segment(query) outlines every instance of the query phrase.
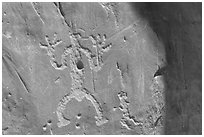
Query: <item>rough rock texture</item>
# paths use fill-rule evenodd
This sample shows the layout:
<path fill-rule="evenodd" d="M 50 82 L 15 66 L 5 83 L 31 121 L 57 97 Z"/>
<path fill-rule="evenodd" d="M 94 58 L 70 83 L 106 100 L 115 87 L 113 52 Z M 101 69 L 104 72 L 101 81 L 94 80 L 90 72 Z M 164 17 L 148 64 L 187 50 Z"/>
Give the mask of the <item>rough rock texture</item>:
<path fill-rule="evenodd" d="M 150 3 L 148 4 L 143 4 L 138 11 L 144 17 L 149 21 L 151 27 L 160 39 L 164 43 L 166 54 L 166 59 L 168 64 L 166 68 L 165 79 L 167 87 L 165 91 L 166 101 L 166 115 L 165 134 L 202 134 L 202 4 L 200 3 Z"/>
<path fill-rule="evenodd" d="M 179 3 L 175 4 L 163 3 L 46 3 L 31 2 L 33 3 L 3 3 L 2 16 L 2 92 L 2 134 L 201 134 L 201 111 L 202 101 L 201 90 L 201 34 L 201 3 Z"/>

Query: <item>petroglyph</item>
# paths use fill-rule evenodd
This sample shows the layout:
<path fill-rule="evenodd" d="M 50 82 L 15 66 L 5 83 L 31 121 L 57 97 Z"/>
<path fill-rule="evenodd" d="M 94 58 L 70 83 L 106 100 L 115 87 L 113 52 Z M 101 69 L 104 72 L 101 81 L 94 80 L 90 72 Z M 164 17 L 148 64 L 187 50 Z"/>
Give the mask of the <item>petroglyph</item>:
<path fill-rule="evenodd" d="M 50 40 L 48 35 L 45 36 L 45 39 L 47 43 L 45 44 L 41 43 L 39 44 L 40 48 L 45 49 L 47 50 L 47 54 L 50 58 L 50 62 L 53 68 L 55 68 L 57 70 L 65 70 L 63 69 L 67 68 L 66 60 L 67 54 L 67 53 L 69 49 L 65 49 L 65 51 L 63 55 L 61 55 L 61 63 L 59 63 L 56 61 L 56 57 L 54 53 L 55 51 L 56 46 L 62 43 L 62 40 L 55 40 L 57 39 L 57 35 L 58 34 L 54 33 L 54 39 L 52 41 Z"/>
<path fill-rule="evenodd" d="M 88 59 L 90 68 L 96 71 L 100 70 L 101 66 L 102 66 L 99 62 L 99 56 L 97 60 L 96 68 L 93 64 L 92 53 L 88 50 L 82 49 L 77 38 L 81 38 L 81 34 L 80 36 L 78 32 L 76 35 L 70 33 L 70 36 L 71 44 L 65 51 L 64 55 L 70 55 L 70 75 L 72 80 L 72 84 L 71 88 L 70 93 L 66 94 L 60 101 L 59 106 L 58 104 L 57 115 L 59 119 L 58 126 L 58 127 L 62 127 L 67 125 L 70 124 L 70 121 L 65 119 L 64 121 L 63 116 L 63 112 L 65 109 L 67 103 L 73 98 L 80 102 L 85 98 L 90 101 L 93 105 L 96 111 L 97 116 L 95 116 L 97 126 L 100 126 L 108 122 L 108 119 L 104 118 L 102 109 L 99 103 L 91 92 L 83 86 L 84 81 L 84 77 L 85 71 L 82 62 L 80 62 L 81 67 L 80 68 L 78 63 L 82 60 L 81 56 L 82 52 Z M 93 45 L 92 46 L 96 49 L 96 53 L 103 53 L 103 51 L 101 52 L 98 51 L 98 47 L 104 48 L 106 51 L 110 50 L 109 45 L 108 48 L 107 48 L 100 44 L 100 47 L 99 44 L 100 42 L 104 44 L 104 41 L 103 42 L 99 41 L 101 40 L 100 35 L 98 35 L 96 40 L 93 36 L 89 37 L 92 41 Z M 105 37 L 102 39 L 105 40 Z"/>
<path fill-rule="evenodd" d="M 118 93 L 118 97 L 120 101 L 120 104 L 119 109 L 123 112 L 123 116 L 120 121 L 121 125 L 128 129 L 129 130 L 135 129 L 133 128 L 135 127 L 130 124 L 132 123 L 136 126 L 142 126 L 143 122 L 138 120 L 135 120 L 137 119 L 133 116 L 131 116 L 128 108 L 129 104 L 127 93 L 123 91 L 121 91 Z"/>
<path fill-rule="evenodd" d="M 89 135 L 100 134 L 104 135 L 177 134 L 201 134 L 202 121 L 201 70 L 201 51 L 202 43 L 201 39 L 202 17 L 202 4 L 196 3 L 136 3 L 114 2 L 85 3 L 69 2 L 50 2 L 46 3 L 36 2 L 2 2 L 2 134 L 39 135 Z"/>

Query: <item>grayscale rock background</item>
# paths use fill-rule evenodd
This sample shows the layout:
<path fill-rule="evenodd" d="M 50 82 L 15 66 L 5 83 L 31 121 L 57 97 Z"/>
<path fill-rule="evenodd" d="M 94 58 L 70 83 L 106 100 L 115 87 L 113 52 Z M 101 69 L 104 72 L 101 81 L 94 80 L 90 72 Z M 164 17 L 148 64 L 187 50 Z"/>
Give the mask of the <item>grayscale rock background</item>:
<path fill-rule="evenodd" d="M 7 3 L 3 2 L 2 7 L 2 134 L 16 135 L 29 134 L 51 134 L 55 135 L 80 134 L 112 134 L 116 135 L 127 134 L 202 134 L 202 65 L 202 3 L 196 3 Z"/>

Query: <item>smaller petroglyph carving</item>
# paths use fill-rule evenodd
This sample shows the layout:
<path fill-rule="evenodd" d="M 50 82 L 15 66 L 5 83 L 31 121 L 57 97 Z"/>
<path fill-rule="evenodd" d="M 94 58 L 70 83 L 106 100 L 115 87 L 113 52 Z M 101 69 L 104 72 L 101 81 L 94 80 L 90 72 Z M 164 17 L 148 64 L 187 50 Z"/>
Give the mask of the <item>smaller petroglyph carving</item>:
<path fill-rule="evenodd" d="M 120 101 L 120 104 L 119 109 L 123 112 L 123 116 L 120 121 L 121 125 L 128 129 L 128 130 L 132 130 L 132 128 L 131 123 L 132 123 L 136 126 L 141 126 L 143 123 L 140 121 L 136 120 L 134 116 L 131 116 L 128 108 L 129 104 L 129 101 L 126 99 L 128 99 L 127 94 L 126 92 L 122 91 L 118 93 L 118 97 Z"/>

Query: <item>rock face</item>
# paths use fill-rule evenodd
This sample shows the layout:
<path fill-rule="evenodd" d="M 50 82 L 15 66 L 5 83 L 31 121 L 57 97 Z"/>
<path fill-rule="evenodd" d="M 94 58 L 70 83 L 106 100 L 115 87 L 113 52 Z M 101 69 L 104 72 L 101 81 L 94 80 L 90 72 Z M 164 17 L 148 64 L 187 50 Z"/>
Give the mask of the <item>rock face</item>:
<path fill-rule="evenodd" d="M 202 3 L 151 3 L 141 6 L 138 12 L 149 21 L 151 27 L 158 36 L 160 40 L 162 40 L 165 47 L 166 55 L 166 59 L 168 64 L 166 68 L 165 80 L 167 86 L 165 91 L 166 101 L 166 115 L 165 134 L 202 134 L 202 78 Z"/>
<path fill-rule="evenodd" d="M 101 134 L 201 134 L 201 80 L 201 24 L 202 20 L 200 4 L 174 4 L 167 8 L 169 4 L 157 3 L 56 3 L 43 3 L 33 2 L 31 3 L 3 3 L 2 16 L 2 103 L 2 134 Z M 175 13 L 172 9 L 177 9 Z"/>

